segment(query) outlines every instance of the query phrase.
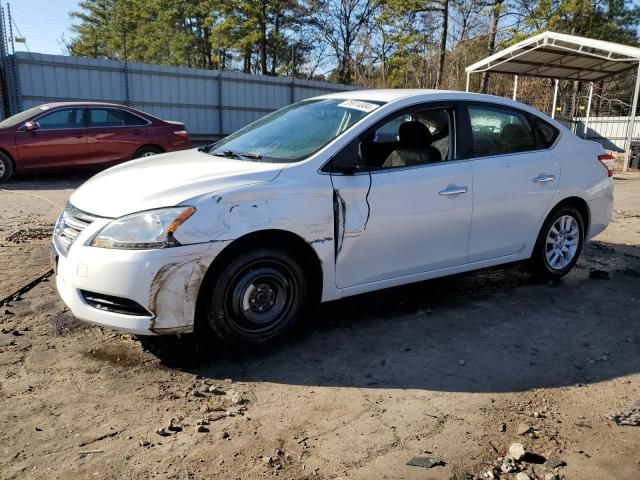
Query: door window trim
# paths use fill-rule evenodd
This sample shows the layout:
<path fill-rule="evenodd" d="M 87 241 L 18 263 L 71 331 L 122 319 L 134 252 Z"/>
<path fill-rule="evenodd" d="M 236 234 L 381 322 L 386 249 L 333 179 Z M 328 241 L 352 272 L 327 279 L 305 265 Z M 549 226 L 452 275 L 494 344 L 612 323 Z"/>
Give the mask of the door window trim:
<path fill-rule="evenodd" d="M 318 173 L 322 174 L 355 176 L 356 175 L 385 173 L 427 167 L 451 164 L 467 160 L 466 158 L 460 158 L 459 154 L 460 136 L 458 132 L 459 117 L 463 110 L 466 111 L 463 104 L 465 102 L 458 100 L 449 101 L 443 100 L 432 100 L 434 101 L 421 102 L 399 108 L 391 112 L 358 134 L 353 138 L 337 152 L 333 155 L 318 169 Z M 428 110 L 443 108 L 450 110 L 452 123 L 450 135 L 453 136 L 451 143 L 453 150 L 452 159 L 444 161 L 407 166 L 387 168 L 380 168 L 363 170 L 352 174 L 346 174 L 342 172 L 332 172 L 330 166 L 334 158 L 350 146 L 352 142 L 357 141 L 378 129 L 396 117 L 403 114 L 418 110 Z"/>

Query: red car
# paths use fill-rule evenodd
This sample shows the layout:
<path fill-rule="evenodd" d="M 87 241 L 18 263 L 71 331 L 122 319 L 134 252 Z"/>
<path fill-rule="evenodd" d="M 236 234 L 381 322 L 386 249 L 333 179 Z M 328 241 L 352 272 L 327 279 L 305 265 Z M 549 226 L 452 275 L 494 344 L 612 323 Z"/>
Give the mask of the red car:
<path fill-rule="evenodd" d="M 148 114 L 122 105 L 106 103 L 66 102 L 45 104 L 26 110 L 0 122 L 0 183 L 6 181 L 15 173 L 67 168 L 108 166 L 135 158 L 149 156 L 164 152 L 180 150 L 191 148 L 188 134 L 183 123 L 161 120 Z"/>

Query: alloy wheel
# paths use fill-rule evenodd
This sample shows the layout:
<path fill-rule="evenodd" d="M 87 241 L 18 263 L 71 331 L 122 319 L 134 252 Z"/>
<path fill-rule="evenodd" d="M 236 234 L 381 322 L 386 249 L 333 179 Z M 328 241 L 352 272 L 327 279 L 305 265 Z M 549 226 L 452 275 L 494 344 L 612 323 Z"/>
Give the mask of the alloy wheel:
<path fill-rule="evenodd" d="M 574 258 L 578 249 L 580 238 L 580 229 L 577 221 L 572 215 L 562 215 L 552 225 L 547 235 L 545 249 L 545 255 L 548 266 L 554 270 L 561 270 L 568 266 Z"/>

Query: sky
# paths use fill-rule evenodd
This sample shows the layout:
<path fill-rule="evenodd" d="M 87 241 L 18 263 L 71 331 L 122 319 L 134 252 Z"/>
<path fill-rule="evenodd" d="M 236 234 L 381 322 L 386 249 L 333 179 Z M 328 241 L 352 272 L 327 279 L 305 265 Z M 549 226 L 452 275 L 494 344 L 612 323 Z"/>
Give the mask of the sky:
<path fill-rule="evenodd" d="M 22 51 L 29 50 L 33 52 L 53 54 L 62 54 L 66 53 L 62 38 L 69 39 L 70 35 L 69 28 L 72 24 L 72 20 L 68 14 L 72 11 L 77 10 L 79 0 L 0 0 L 6 12 L 7 3 L 9 4 L 14 23 L 13 28 L 15 37 L 21 36 L 26 37 L 27 45 L 15 43 L 15 50 Z"/>

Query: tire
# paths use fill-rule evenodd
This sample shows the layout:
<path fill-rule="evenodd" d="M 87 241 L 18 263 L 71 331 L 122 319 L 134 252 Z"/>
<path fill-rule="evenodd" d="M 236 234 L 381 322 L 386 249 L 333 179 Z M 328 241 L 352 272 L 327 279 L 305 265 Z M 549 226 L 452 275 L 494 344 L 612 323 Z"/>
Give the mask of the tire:
<path fill-rule="evenodd" d="M 11 159 L 6 153 L 0 152 L 0 184 L 6 182 L 12 177 L 13 173 L 13 163 Z"/>
<path fill-rule="evenodd" d="M 283 336 L 297 323 L 308 303 L 310 289 L 300 262 L 294 256 L 274 248 L 257 248 L 240 254 L 221 268 L 210 281 L 207 281 L 203 292 L 206 318 L 213 332 L 226 343 L 238 347 L 246 348 L 268 344 Z"/>
<path fill-rule="evenodd" d="M 150 146 L 145 146 L 143 147 L 142 147 L 135 153 L 133 158 L 136 159 L 144 157 L 148 157 L 163 153 L 162 149 L 158 147 Z"/>
<path fill-rule="evenodd" d="M 531 267 L 534 272 L 544 278 L 552 280 L 559 279 L 566 275 L 573 267 L 578 259 L 584 243 L 585 229 L 583 217 L 577 209 L 568 205 L 564 205 L 557 208 L 551 212 L 545 221 L 538 236 L 531 260 Z"/>

